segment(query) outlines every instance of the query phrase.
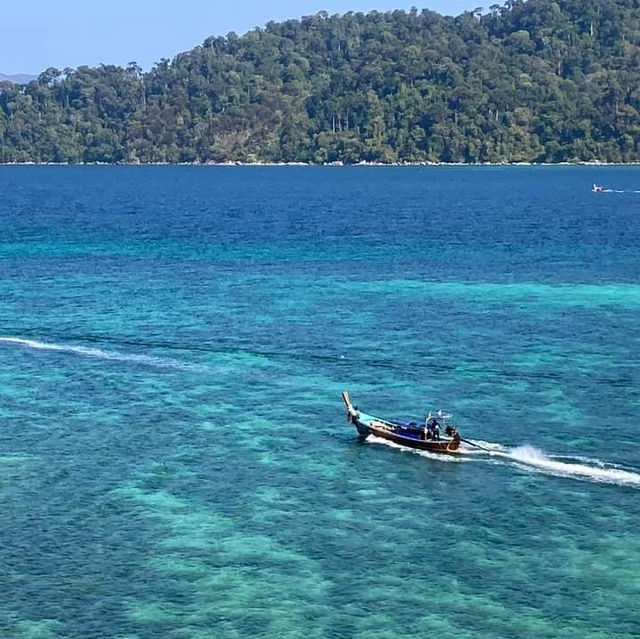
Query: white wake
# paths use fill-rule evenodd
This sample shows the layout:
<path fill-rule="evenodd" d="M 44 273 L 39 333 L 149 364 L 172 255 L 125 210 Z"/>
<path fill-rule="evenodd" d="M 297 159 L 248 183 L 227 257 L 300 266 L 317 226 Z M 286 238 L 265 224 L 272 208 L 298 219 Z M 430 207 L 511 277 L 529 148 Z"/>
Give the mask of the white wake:
<path fill-rule="evenodd" d="M 598 192 L 601 193 L 607 193 L 626 194 L 640 194 L 640 190 L 631 190 L 609 189 L 603 189 L 605 190 Z"/>
<path fill-rule="evenodd" d="M 87 357 L 126 362 L 132 362 L 148 366 L 159 368 L 165 368 L 185 370 L 195 370 L 202 371 L 204 367 L 197 365 L 181 362 L 174 359 L 130 353 L 123 353 L 115 351 L 107 351 L 96 348 L 90 348 L 72 345 L 49 343 L 16 337 L 0 337 L 0 342 L 18 345 L 32 349 L 65 352 Z"/>
<path fill-rule="evenodd" d="M 598 460 L 579 460 L 586 463 L 576 463 L 556 460 L 547 456 L 539 450 L 530 446 L 523 446 L 511 450 L 506 453 L 502 453 L 503 456 L 512 460 L 521 466 L 532 467 L 542 472 L 563 477 L 572 477 L 602 483 L 607 483 L 640 488 L 640 473 L 634 472 L 613 467 Z"/>
<path fill-rule="evenodd" d="M 377 444 L 383 444 L 389 447 L 419 455 L 425 458 L 448 462 L 454 462 L 465 461 L 464 455 L 456 455 L 437 453 L 416 449 L 393 442 L 389 440 L 372 435 L 368 435 L 365 441 L 368 443 Z"/>
<path fill-rule="evenodd" d="M 368 443 L 382 444 L 401 450 L 414 453 L 433 460 L 451 462 L 488 460 L 498 458 L 503 462 L 512 462 L 520 468 L 559 477 L 570 478 L 593 482 L 640 488 L 640 473 L 615 467 L 596 459 L 574 457 L 572 461 L 561 461 L 548 456 L 541 451 L 531 446 L 523 446 L 510 449 L 498 443 L 476 440 L 472 441 L 482 449 L 463 444 L 458 455 L 448 455 L 417 450 L 391 442 L 385 439 L 369 435 L 366 440 Z"/>

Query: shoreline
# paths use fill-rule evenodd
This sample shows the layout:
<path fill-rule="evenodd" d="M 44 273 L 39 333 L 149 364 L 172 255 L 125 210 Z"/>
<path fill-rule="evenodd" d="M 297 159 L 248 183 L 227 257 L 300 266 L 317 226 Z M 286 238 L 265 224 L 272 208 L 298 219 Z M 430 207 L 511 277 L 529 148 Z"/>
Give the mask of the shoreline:
<path fill-rule="evenodd" d="M 613 163 L 598 161 L 565 162 L 551 163 L 521 162 L 506 162 L 492 163 L 488 162 L 476 163 L 452 162 L 399 162 L 393 163 L 367 162 L 363 161 L 351 164 L 340 161 L 320 164 L 301 162 L 245 162 L 239 161 L 209 162 L 180 162 L 176 163 L 166 162 L 119 162 L 115 163 L 101 162 L 81 162 L 77 163 L 59 162 L 0 162 L 0 167 L 18 166 L 22 167 L 29 166 L 58 166 L 81 167 L 94 166 L 117 167 L 185 166 L 202 167 L 306 167 L 310 168 L 325 167 L 351 168 L 372 167 L 400 168 L 405 167 L 546 167 L 633 167 L 640 166 L 640 161 L 629 163 Z"/>

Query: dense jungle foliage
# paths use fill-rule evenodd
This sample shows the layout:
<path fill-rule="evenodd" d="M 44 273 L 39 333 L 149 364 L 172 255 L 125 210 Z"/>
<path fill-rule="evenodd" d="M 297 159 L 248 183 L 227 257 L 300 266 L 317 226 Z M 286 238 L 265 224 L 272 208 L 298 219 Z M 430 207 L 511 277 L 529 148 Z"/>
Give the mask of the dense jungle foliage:
<path fill-rule="evenodd" d="M 429 11 L 352 13 L 330 16 L 325 13 L 281 23 L 270 23 L 243 36 L 209 37 L 200 47 L 159 62 L 146 74 L 133 62 L 125 68 L 108 65 L 59 70 L 50 67 L 26 87 L 0 82 L 0 162 L 221 162 L 225 161 L 308 162 L 479 162 L 640 161 L 640 0 L 511 0 L 484 13 L 480 9 L 450 18 Z"/>

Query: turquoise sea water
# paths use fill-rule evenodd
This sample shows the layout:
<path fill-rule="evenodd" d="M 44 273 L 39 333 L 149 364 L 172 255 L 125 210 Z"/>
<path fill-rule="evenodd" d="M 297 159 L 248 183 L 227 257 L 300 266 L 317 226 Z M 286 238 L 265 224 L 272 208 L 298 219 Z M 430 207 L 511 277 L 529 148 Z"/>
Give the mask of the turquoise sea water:
<path fill-rule="evenodd" d="M 0 636 L 22 638 L 395 638 L 399 637 L 636 639 L 640 634 L 640 328 L 640 168 L 417 168 L 1 167 L 0 186 Z M 362 409 L 387 416 L 422 417 L 427 409 L 452 410 L 464 435 L 493 451 L 450 458 L 359 440 L 345 419 L 340 393 L 347 388 Z M 622 193 L 591 194 L 591 182 L 603 183 Z"/>

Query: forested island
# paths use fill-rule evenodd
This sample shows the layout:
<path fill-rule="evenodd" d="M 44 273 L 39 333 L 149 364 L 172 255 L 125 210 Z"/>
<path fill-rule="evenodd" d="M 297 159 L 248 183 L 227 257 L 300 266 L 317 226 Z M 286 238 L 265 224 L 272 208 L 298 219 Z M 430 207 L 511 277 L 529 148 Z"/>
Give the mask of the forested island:
<path fill-rule="evenodd" d="M 241 36 L 211 37 L 191 51 L 160 61 L 146 74 L 133 62 L 125 68 L 108 65 L 59 70 L 51 67 L 26 86 L 0 81 L 0 162 L 72 163 L 287 162 L 323 163 L 516 162 L 640 162 L 640 2 L 634 0 L 511 0 L 505 3 L 451 17 L 420 10 L 329 15 L 324 12 L 297 20 L 269 24 Z"/>

